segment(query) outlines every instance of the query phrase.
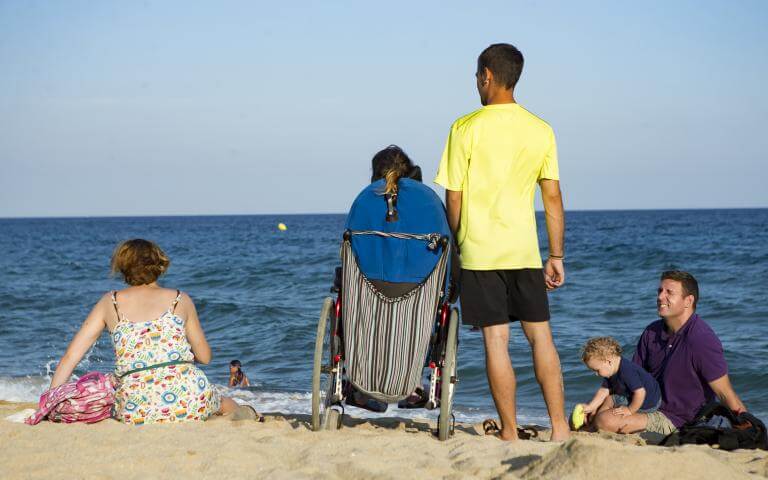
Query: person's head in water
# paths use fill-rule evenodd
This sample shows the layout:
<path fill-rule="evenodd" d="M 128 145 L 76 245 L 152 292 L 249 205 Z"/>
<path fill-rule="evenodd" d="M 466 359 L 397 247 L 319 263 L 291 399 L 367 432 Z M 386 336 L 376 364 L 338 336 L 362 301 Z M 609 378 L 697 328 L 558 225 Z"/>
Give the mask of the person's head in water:
<path fill-rule="evenodd" d="M 230 363 L 230 374 L 229 387 L 245 387 L 250 385 L 248 378 L 243 371 L 241 363 L 239 360 L 232 360 Z"/>
<path fill-rule="evenodd" d="M 406 153 L 399 147 L 395 145 L 391 145 L 375 154 L 372 160 L 372 172 L 371 183 L 381 179 L 385 179 L 385 194 L 397 193 L 397 181 L 401 178 L 409 178 L 421 182 L 422 178 L 421 169 L 413 163 Z"/>
<path fill-rule="evenodd" d="M 505 103 L 513 99 L 513 92 L 522 72 L 524 61 L 522 53 L 512 45 L 504 43 L 490 45 L 478 56 L 476 78 L 478 91 L 482 105 L 488 105 L 490 100 L 504 97 L 500 103 Z"/>
<path fill-rule="evenodd" d="M 121 243 L 116 247 L 111 260 L 111 270 L 113 274 L 120 273 L 127 284 L 133 286 L 151 284 L 157 280 L 161 275 L 165 273 L 170 263 L 169 259 L 160 247 L 153 242 L 142 239 L 132 239 Z"/>
<path fill-rule="evenodd" d="M 232 360 L 230 363 L 230 374 L 236 374 L 242 371 L 241 368 L 242 366 L 240 361 L 238 360 Z"/>

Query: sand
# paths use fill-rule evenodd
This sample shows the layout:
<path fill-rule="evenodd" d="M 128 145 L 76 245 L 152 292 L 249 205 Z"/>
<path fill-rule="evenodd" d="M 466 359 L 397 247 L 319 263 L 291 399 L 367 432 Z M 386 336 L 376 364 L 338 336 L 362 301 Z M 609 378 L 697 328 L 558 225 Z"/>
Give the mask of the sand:
<path fill-rule="evenodd" d="M 578 433 L 566 443 L 545 443 L 548 432 L 542 431 L 539 439 L 510 444 L 478 434 L 478 425 L 457 424 L 456 434 L 447 442 L 440 442 L 431 434 L 435 423 L 426 420 L 346 418 L 340 431 L 315 433 L 310 430 L 308 416 L 267 414 L 266 422 L 233 421 L 223 418 L 197 424 L 126 426 L 110 419 L 93 425 L 44 423 L 34 426 L 10 422 L 7 417 L 33 405 L 0 401 L 0 479 L 44 478 L 49 479 L 198 479 L 282 478 L 375 479 L 405 478 L 604 479 L 710 479 L 768 478 L 768 452 L 756 450 L 720 451 L 706 446 L 662 447 L 648 445 L 640 436 Z"/>

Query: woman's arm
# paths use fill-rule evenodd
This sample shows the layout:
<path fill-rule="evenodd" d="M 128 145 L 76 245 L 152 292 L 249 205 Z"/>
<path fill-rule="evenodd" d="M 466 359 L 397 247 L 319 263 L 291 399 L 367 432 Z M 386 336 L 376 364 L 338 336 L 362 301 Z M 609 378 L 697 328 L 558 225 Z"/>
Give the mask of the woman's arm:
<path fill-rule="evenodd" d="M 249 380 L 246 374 L 244 372 L 243 375 L 243 381 L 241 385 L 241 386 L 246 387 L 250 386 Z"/>
<path fill-rule="evenodd" d="M 212 356 L 210 347 L 206 339 L 197 314 L 196 309 L 192 300 L 185 292 L 181 297 L 181 305 L 186 317 L 185 326 L 185 332 L 193 353 L 197 362 L 204 364 L 210 363 Z"/>
<path fill-rule="evenodd" d="M 106 325 L 106 316 L 111 305 L 111 300 L 108 295 L 104 295 L 93 308 L 83 323 L 78 333 L 74 336 L 65 353 L 59 362 L 51 382 L 50 388 L 54 388 L 66 383 L 69 379 L 74 369 L 88 351 L 98 339 Z"/>

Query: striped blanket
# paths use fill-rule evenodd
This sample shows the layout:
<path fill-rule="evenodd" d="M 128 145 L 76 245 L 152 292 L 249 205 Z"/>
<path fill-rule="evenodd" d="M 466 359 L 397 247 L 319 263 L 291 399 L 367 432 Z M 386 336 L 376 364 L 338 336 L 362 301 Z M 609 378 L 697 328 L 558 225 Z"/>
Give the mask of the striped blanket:
<path fill-rule="evenodd" d="M 421 384 L 421 376 L 445 280 L 449 246 L 445 247 L 435 268 L 423 282 L 413 290 L 397 298 L 390 298 L 377 291 L 360 270 L 349 240 L 345 240 L 342 245 L 343 274 L 342 279 L 342 309 L 346 370 L 349 381 L 361 391 L 381 401 L 392 403 L 407 397 Z"/>

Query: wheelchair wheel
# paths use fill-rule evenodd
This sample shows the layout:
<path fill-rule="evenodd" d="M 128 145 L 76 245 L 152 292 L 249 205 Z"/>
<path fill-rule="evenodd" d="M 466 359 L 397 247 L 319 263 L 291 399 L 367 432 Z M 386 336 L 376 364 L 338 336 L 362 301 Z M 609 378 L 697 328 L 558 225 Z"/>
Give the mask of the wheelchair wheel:
<path fill-rule="evenodd" d="M 341 419 L 342 413 L 335 408 L 326 408 L 323 413 L 322 418 L 322 429 L 327 430 L 336 430 L 340 429 L 341 423 Z"/>
<path fill-rule="evenodd" d="M 330 400 L 329 396 L 332 383 L 330 378 L 333 375 L 329 372 L 323 372 L 323 364 L 325 359 L 330 359 L 331 331 L 329 319 L 333 313 L 334 301 L 330 297 L 325 299 L 321 311 L 318 323 L 314 354 L 313 372 L 312 379 L 312 431 L 318 431 L 323 429 L 327 423 L 324 417 L 328 416 L 330 408 L 328 408 Z"/>
<path fill-rule="evenodd" d="M 450 314 L 446 339 L 445 355 L 441 372 L 440 414 L 438 420 L 438 436 L 440 441 L 448 440 L 452 433 L 452 405 L 455 387 L 457 366 L 458 324 L 459 320 L 457 308 L 453 308 Z"/>

